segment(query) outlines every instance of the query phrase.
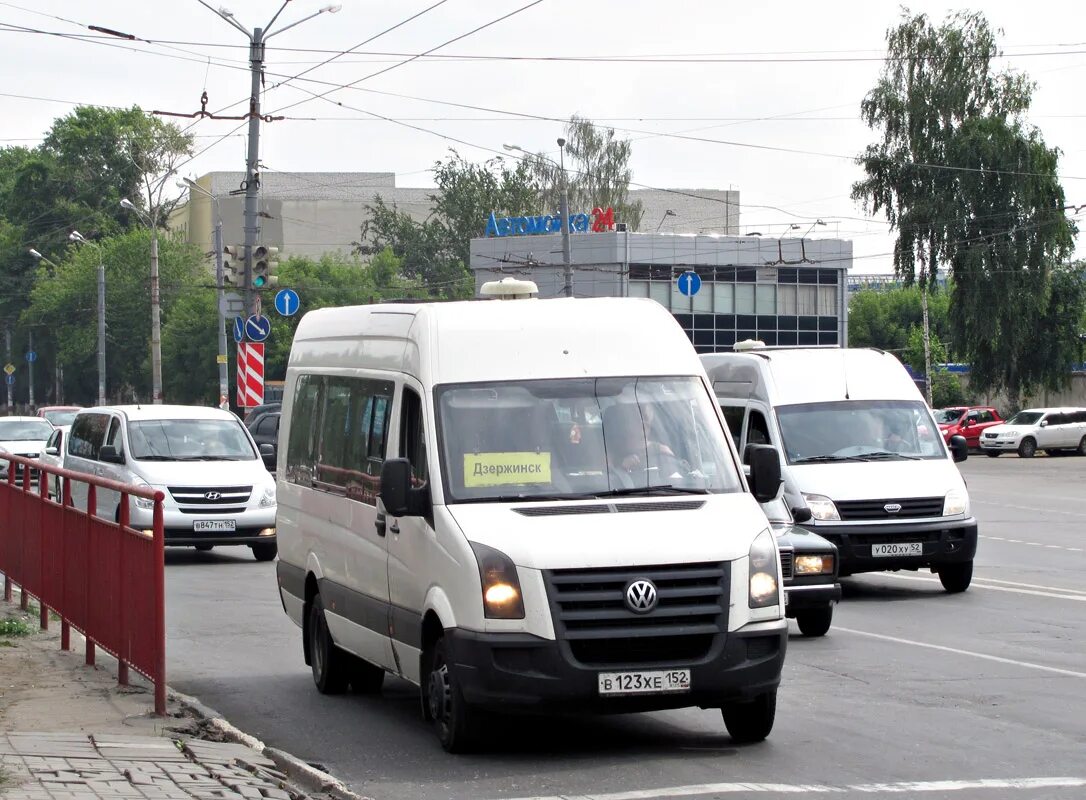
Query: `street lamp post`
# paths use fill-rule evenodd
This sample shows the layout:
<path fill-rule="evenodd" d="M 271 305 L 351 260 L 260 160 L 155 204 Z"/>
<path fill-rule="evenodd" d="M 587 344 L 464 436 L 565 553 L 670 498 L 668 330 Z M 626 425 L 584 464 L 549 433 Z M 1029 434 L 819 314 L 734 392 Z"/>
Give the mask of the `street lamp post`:
<path fill-rule="evenodd" d="M 55 402 L 58 404 L 62 403 L 62 384 L 61 371 L 58 346 L 56 362 L 54 365 L 54 376 L 55 380 L 54 393 Z M 55 272 L 57 265 L 34 248 L 30 248 L 28 251 L 31 256 L 49 266 Z M 30 383 L 30 404 L 33 405 L 33 360 L 28 365 L 29 369 Z M 31 343 L 32 341 L 32 331 L 31 333 Z M 33 350 L 32 346 L 28 349 Z"/>
<path fill-rule="evenodd" d="M 210 198 L 215 207 L 216 223 L 214 231 L 213 247 L 215 252 L 218 319 L 218 367 L 220 398 L 229 398 L 227 359 L 226 316 L 224 289 L 223 243 L 222 232 L 222 218 L 219 200 L 214 194 L 188 178 L 183 178 L 183 183 L 179 186 L 187 186 L 190 191 L 196 191 Z"/>
<path fill-rule="evenodd" d="M 159 404 L 163 403 L 162 388 L 161 325 L 159 271 L 159 252 L 157 227 L 151 217 L 125 198 L 119 202 L 122 207 L 134 213 L 146 223 L 152 234 L 150 275 L 152 331 L 151 336 L 152 360 L 152 404 Z"/>
<path fill-rule="evenodd" d="M 97 243 L 86 239 L 77 231 L 72 230 L 68 238 L 74 242 L 93 246 L 97 249 L 99 256 L 99 262 L 97 274 L 97 295 L 98 349 L 97 355 L 98 369 L 98 406 L 106 405 L 106 335 L 105 312 L 105 273 L 101 246 Z"/>
<path fill-rule="evenodd" d="M 568 180 L 564 164 L 564 148 L 567 141 L 559 136 L 557 143 L 560 149 L 560 161 L 557 163 L 541 154 L 534 154 L 515 144 L 503 144 L 503 148 L 508 151 L 519 151 L 531 157 L 540 158 L 559 168 L 560 172 L 560 215 L 561 219 L 564 277 L 563 294 L 567 297 L 573 297 L 573 272 L 571 254 L 571 244 L 569 223 Z"/>

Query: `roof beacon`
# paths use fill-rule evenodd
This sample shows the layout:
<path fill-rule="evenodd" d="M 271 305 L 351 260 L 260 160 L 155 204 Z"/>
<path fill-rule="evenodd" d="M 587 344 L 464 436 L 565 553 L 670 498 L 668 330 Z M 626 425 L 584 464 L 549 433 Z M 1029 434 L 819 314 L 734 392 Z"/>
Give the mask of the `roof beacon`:
<path fill-rule="evenodd" d="M 733 350 L 737 352 L 746 351 L 765 348 L 765 344 L 762 340 L 748 339 L 735 343 L 733 346 Z"/>
<path fill-rule="evenodd" d="M 535 282 L 521 280 L 511 277 L 507 277 L 497 281 L 485 282 L 480 289 L 480 295 L 489 298 L 503 300 L 514 300 L 538 298 L 538 288 Z"/>

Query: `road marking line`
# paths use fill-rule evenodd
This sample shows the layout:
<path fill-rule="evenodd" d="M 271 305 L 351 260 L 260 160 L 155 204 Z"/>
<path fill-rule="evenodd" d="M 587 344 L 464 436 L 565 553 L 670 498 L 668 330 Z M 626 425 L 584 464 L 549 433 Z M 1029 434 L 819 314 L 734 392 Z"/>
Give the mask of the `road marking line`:
<path fill-rule="evenodd" d="M 1073 788 L 1086 786 L 1086 778 L 1072 777 L 1045 777 L 1041 778 L 952 780 L 874 784 L 834 785 L 760 783 L 729 783 L 699 784 L 605 793 L 552 795 L 518 798 L 518 800 L 651 800 L 655 798 L 682 797 L 716 794 L 744 794 L 763 793 L 786 794 L 844 794 L 848 793 L 887 794 L 934 792 L 951 792 L 984 789 L 1016 789 Z"/>
<path fill-rule="evenodd" d="M 1086 515 L 1081 512 L 1063 510 L 1051 508 L 1042 508 L 1025 506 L 987 501 L 980 501 L 980 505 L 988 505 L 1005 508 L 1035 512 L 1060 514 L 1081 517 Z M 970 495 L 975 499 L 976 495 Z"/>
<path fill-rule="evenodd" d="M 1019 584 L 1011 586 L 990 585 L 984 581 L 995 582 L 994 579 L 974 578 L 970 586 L 984 589 L 1014 593 L 1033 596 L 1047 597 L 1053 599 L 1065 599 L 1086 602 L 1086 593 L 1078 590 L 1039 586 L 1035 589 L 1025 588 L 1015 588 L 1015 586 L 1030 586 L 1026 584 Z M 940 579 L 919 576 L 891 573 L 885 573 L 882 577 L 911 581 L 938 583 Z M 1062 592 L 1071 592 L 1075 594 L 1062 594 Z"/>
<path fill-rule="evenodd" d="M 1023 667 L 1066 676 L 1086 679 L 1086 672 L 1081 672 L 1053 667 L 966 650 L 875 633 L 842 627 L 835 625 L 833 630 L 903 644 L 978 658 L 1004 664 Z"/>
<path fill-rule="evenodd" d="M 1081 594 L 1086 595 L 1086 590 L 1073 589 L 1064 587 L 1055 587 L 1003 580 L 986 577 L 974 577 L 974 581 L 980 581 L 984 583 L 992 583 L 1010 586 L 1031 588 L 1054 592 L 1066 592 L 1074 594 Z"/>

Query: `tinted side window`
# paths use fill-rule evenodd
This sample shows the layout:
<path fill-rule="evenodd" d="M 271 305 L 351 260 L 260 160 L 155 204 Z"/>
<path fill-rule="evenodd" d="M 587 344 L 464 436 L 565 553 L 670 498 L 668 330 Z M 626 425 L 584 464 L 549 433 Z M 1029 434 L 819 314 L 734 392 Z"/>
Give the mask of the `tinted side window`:
<path fill-rule="evenodd" d="M 103 414 L 83 414 L 77 418 L 71 429 L 68 444 L 68 453 L 74 456 L 96 460 L 107 429 L 110 417 Z"/>
<path fill-rule="evenodd" d="M 1059 413 L 1054 413 L 1046 416 L 1045 419 L 1050 427 L 1051 426 L 1066 424 L 1066 415 Z"/>
<path fill-rule="evenodd" d="M 736 448 L 739 448 L 745 409 L 744 407 L 729 406 L 722 406 L 721 409 L 729 430 L 732 436 Z"/>
<path fill-rule="evenodd" d="M 428 481 L 428 473 L 424 426 L 424 418 L 421 399 L 417 393 L 406 386 L 403 391 L 401 419 L 400 444 L 400 455 L 410 460 L 412 471 L 412 482 L 415 487 L 424 486 Z"/>
<path fill-rule="evenodd" d="M 317 456 L 317 444 L 316 437 L 319 431 L 320 395 L 322 387 L 322 379 L 317 376 L 304 375 L 300 377 L 296 386 L 287 453 L 286 480 L 303 485 L 312 485 L 313 474 Z"/>
<path fill-rule="evenodd" d="M 764 416 L 760 411 L 752 410 L 749 417 L 748 423 L 747 444 L 770 444 L 770 437 L 767 423 Z"/>
<path fill-rule="evenodd" d="M 111 419 L 108 434 L 107 433 L 105 444 L 115 447 L 118 453 L 123 454 L 124 450 L 123 445 L 123 437 L 121 433 L 122 424 L 119 418 L 115 417 Z"/>
<path fill-rule="evenodd" d="M 256 433 L 263 435 L 274 435 L 277 431 L 279 418 L 279 414 L 270 414 L 263 417 L 258 423 Z"/>
<path fill-rule="evenodd" d="M 1086 411 L 1076 411 L 1073 416 L 1073 421 L 1077 423 L 1082 423 L 1086 422 Z"/>

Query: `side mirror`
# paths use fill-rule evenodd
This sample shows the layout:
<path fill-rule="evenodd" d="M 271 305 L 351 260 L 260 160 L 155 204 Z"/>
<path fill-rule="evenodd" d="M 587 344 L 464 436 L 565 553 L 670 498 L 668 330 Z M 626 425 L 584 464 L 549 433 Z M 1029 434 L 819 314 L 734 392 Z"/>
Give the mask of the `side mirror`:
<path fill-rule="evenodd" d="M 387 515 L 395 517 L 412 516 L 423 516 L 427 514 L 428 487 L 412 488 L 412 469 L 409 459 L 397 458 L 385 461 L 382 468 L 379 495 Z"/>
<path fill-rule="evenodd" d="M 808 506 L 791 508 L 791 512 L 794 520 L 797 524 L 802 524 L 810 521 L 813 515 L 811 510 Z"/>
<path fill-rule="evenodd" d="M 99 451 L 99 460 L 106 463 L 119 464 L 125 464 L 125 458 L 123 454 L 119 452 L 115 446 L 111 445 L 102 445 Z"/>
<path fill-rule="evenodd" d="M 965 461 L 968 457 L 968 444 L 966 439 L 958 434 L 950 438 L 949 444 L 953 459 L 956 463 Z"/>
<path fill-rule="evenodd" d="M 969 427 L 973 425 L 975 421 L 973 418 L 966 418 L 962 423 L 962 427 Z"/>
<path fill-rule="evenodd" d="M 779 456 L 776 448 L 770 445 L 748 445 L 746 453 L 749 457 L 751 468 L 750 487 L 753 494 L 759 503 L 767 502 L 775 498 L 782 482 Z"/>
<path fill-rule="evenodd" d="M 275 470 L 277 463 L 277 450 L 275 445 L 268 443 L 259 444 L 259 453 L 266 467 L 270 470 Z"/>
<path fill-rule="evenodd" d="M 45 454 L 51 456 L 59 456 L 59 450 L 56 446 L 45 447 Z"/>
<path fill-rule="evenodd" d="M 1041 420 L 1039 424 L 1040 427 L 1047 427 L 1049 423 L 1048 420 Z"/>

